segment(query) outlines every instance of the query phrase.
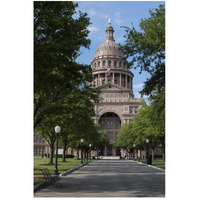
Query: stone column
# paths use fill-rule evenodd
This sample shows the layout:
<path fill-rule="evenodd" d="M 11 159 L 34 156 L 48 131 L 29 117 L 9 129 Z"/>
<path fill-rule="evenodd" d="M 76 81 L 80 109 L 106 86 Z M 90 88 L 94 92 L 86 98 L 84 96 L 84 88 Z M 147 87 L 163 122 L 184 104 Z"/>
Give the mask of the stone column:
<path fill-rule="evenodd" d="M 98 73 L 98 87 L 100 84 L 100 73 Z"/>
<path fill-rule="evenodd" d="M 131 91 L 133 91 L 133 83 L 132 82 L 133 78 L 131 76 L 131 84 L 130 82 L 131 86 Z"/>
<path fill-rule="evenodd" d="M 107 83 L 107 79 L 106 74 L 105 72 L 105 83 Z"/>
<path fill-rule="evenodd" d="M 119 84 L 121 87 L 121 72 L 120 75 L 120 84 Z"/>
<path fill-rule="evenodd" d="M 112 83 L 114 83 L 114 72 L 113 74 L 113 78 Z"/>
<path fill-rule="evenodd" d="M 125 75 L 126 79 L 125 77 L 125 86 L 127 89 L 127 75 Z"/>
<path fill-rule="evenodd" d="M 105 146 L 104 151 L 104 156 L 107 156 L 107 146 Z"/>

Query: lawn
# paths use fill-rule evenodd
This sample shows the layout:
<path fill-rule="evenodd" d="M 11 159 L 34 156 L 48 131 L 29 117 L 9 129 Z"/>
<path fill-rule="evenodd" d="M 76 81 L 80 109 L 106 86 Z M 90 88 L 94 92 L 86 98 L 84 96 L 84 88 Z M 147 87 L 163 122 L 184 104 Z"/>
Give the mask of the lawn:
<path fill-rule="evenodd" d="M 158 167 L 164 169 L 165 169 L 165 163 L 162 158 L 154 158 L 156 159 L 152 160 L 152 166 Z M 140 162 L 145 163 L 146 163 L 146 162 L 145 158 L 144 160 L 140 160 Z M 139 161 L 138 158 L 137 161 Z"/>
<path fill-rule="evenodd" d="M 50 158 L 34 158 L 34 176 L 38 176 L 36 177 L 34 177 L 34 185 L 44 181 L 44 179 L 42 175 L 42 173 L 39 169 L 49 168 L 48 169 L 51 174 L 52 174 L 54 170 L 55 165 L 48 165 L 49 159 Z M 80 165 L 80 160 L 75 159 L 71 158 L 67 158 L 66 161 L 67 162 L 62 162 L 62 158 L 58 158 L 58 172 L 61 173 L 65 172 L 66 171 L 76 167 Z"/>

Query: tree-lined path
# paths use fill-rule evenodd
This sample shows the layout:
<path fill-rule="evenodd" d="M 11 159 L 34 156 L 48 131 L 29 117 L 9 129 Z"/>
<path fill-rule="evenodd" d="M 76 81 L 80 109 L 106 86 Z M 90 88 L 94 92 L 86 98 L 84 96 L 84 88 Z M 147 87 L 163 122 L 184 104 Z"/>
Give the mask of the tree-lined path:
<path fill-rule="evenodd" d="M 68 175 L 61 178 L 61 185 L 57 188 L 52 187 L 54 186 L 49 186 L 34 193 L 35 197 L 165 197 L 165 172 L 160 170 L 149 167 L 143 164 L 139 164 L 138 162 L 132 162 L 128 160 L 97 160 L 93 162 Z"/>

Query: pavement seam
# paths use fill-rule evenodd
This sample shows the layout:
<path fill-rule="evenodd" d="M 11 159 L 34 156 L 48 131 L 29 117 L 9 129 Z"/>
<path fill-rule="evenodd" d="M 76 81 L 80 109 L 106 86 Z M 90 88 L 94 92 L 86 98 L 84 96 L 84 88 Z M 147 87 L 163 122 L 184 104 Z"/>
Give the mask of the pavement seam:
<path fill-rule="evenodd" d="M 132 162 L 136 162 L 140 164 L 142 164 L 149 167 L 160 170 L 160 171 L 164 171 L 165 173 L 165 169 L 164 169 L 150 165 L 140 162 L 136 161 L 129 160 Z"/>

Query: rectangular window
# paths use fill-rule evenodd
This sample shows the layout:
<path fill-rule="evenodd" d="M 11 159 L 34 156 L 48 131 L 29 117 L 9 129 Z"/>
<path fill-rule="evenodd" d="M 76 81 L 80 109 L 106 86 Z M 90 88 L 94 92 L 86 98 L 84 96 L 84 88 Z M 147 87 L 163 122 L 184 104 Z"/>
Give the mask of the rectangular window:
<path fill-rule="evenodd" d="M 113 124 L 111 119 L 110 124 L 110 128 L 112 129 L 113 128 Z"/>
<path fill-rule="evenodd" d="M 102 121 L 101 124 L 101 128 L 104 128 L 104 121 Z"/>
<path fill-rule="evenodd" d="M 135 107 L 135 114 L 137 114 L 137 107 Z"/>
<path fill-rule="evenodd" d="M 129 113 L 133 113 L 133 107 L 131 105 L 129 108 Z"/>
<path fill-rule="evenodd" d="M 109 121 L 107 121 L 107 126 L 108 130 L 110 128 L 109 124 Z"/>

